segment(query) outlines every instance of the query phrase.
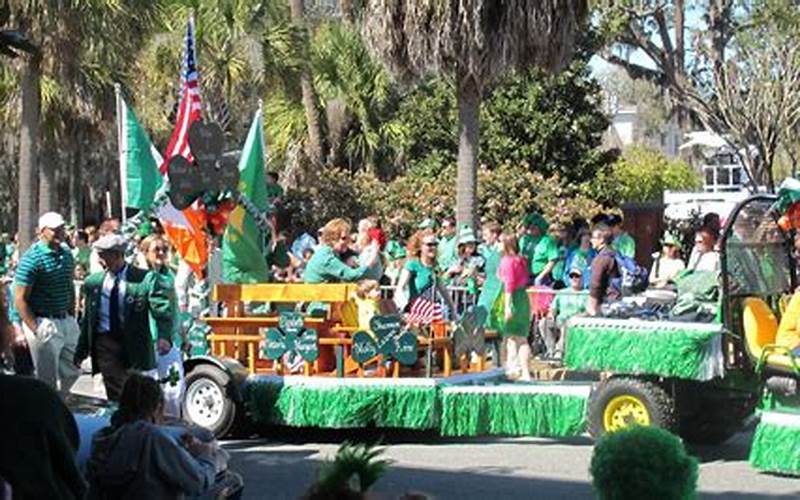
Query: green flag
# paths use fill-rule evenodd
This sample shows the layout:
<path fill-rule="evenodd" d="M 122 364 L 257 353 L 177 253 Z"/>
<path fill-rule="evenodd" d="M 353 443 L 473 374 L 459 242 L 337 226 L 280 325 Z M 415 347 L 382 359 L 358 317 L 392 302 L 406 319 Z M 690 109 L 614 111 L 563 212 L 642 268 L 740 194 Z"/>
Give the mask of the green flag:
<path fill-rule="evenodd" d="M 158 170 L 162 160 L 161 156 L 155 148 L 134 113 L 123 99 L 119 96 L 119 149 L 122 184 L 122 197 L 124 206 L 143 210 L 150 209 L 156 194 L 163 184 L 162 176 Z"/>
<path fill-rule="evenodd" d="M 253 219 L 240 205 L 231 212 L 223 241 L 223 271 L 225 283 L 255 283 L 268 281 L 269 275 L 264 253 L 264 237 Z M 247 197 L 261 210 L 266 210 L 268 203 L 265 174 L 265 151 L 261 110 L 255 116 L 242 151 L 239 163 L 240 178 L 238 190 Z"/>

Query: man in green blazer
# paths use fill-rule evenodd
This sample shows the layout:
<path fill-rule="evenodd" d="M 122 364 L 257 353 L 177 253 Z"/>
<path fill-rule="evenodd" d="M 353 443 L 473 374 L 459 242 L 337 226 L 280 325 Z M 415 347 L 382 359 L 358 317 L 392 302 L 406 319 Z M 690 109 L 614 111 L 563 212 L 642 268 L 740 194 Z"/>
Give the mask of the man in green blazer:
<path fill-rule="evenodd" d="M 165 355 L 172 347 L 173 315 L 171 298 L 174 292 L 163 278 L 156 273 L 140 269 L 126 263 L 124 259 L 126 241 L 121 235 L 111 234 L 101 238 L 94 244 L 105 270 L 91 275 L 85 280 L 82 290 L 85 311 L 81 324 L 81 334 L 74 361 L 77 365 L 90 354 L 94 373 L 101 372 L 109 400 L 117 401 L 129 370 L 148 371 L 157 367 L 152 338 L 157 337 L 157 351 Z M 156 335 L 151 336 L 149 324 L 152 316 L 156 330 Z"/>

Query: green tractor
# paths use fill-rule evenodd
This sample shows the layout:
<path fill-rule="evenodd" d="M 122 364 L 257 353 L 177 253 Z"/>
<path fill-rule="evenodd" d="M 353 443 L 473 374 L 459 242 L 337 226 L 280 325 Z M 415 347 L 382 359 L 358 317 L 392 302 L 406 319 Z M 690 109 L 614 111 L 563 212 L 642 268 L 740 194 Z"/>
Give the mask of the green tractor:
<path fill-rule="evenodd" d="M 588 402 L 588 428 L 594 437 L 631 425 L 658 426 L 675 432 L 692 444 L 718 444 L 728 439 L 756 415 L 760 417 L 750 459 L 755 468 L 782 473 L 800 474 L 800 358 L 792 355 L 789 347 L 775 344 L 780 317 L 797 284 L 797 270 L 793 252 L 793 235 L 779 228 L 776 195 L 756 195 L 740 203 L 731 214 L 719 243 L 721 272 L 717 318 L 713 323 L 649 321 L 633 319 L 577 318 L 570 323 L 566 344 L 565 363 L 570 370 L 600 373 L 602 378 L 594 387 Z"/>

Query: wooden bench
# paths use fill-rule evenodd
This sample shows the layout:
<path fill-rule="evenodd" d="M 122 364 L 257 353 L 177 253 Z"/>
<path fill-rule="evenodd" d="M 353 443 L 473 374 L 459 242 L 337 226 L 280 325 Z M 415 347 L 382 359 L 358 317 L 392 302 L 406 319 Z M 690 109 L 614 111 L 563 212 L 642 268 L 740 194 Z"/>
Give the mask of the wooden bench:
<path fill-rule="evenodd" d="M 208 337 L 213 355 L 233 357 L 243 363 L 251 374 L 262 371 L 280 370 L 280 364 L 259 357 L 260 345 L 264 338 L 259 329 L 278 326 L 279 316 L 276 311 L 265 315 L 247 315 L 247 303 L 268 303 L 272 306 L 281 304 L 316 303 L 324 305 L 326 310 L 324 316 L 305 315 L 304 324 L 319 333 L 321 357 L 315 364 L 314 372 L 332 371 L 335 366 L 332 350 L 334 345 L 348 343 L 347 332 L 354 331 L 356 326 L 353 322 L 354 314 L 345 310 L 351 302 L 351 298 L 356 288 L 356 284 L 226 284 L 216 285 L 212 294 L 212 299 L 224 304 L 227 316 L 203 318 L 213 331 Z"/>
<path fill-rule="evenodd" d="M 349 356 L 352 333 L 358 330 L 356 309 L 352 298 L 356 288 L 356 284 L 226 284 L 216 285 L 211 297 L 225 306 L 226 316 L 203 318 L 213 331 L 208 336 L 212 355 L 223 357 L 231 357 L 240 361 L 251 375 L 260 372 L 283 372 L 280 360 L 273 361 L 262 358 L 260 352 L 264 337 L 260 329 L 279 326 L 279 315 L 275 310 L 263 315 L 247 315 L 247 303 L 268 303 L 272 306 L 301 303 L 314 303 L 325 304 L 325 316 L 304 315 L 304 325 L 317 331 L 319 336 L 320 358 L 312 364 L 305 363 L 304 371 L 305 375 L 322 374 L 345 376 L 351 374 L 364 376 L 364 369 Z M 441 324 L 431 328 L 431 336 L 418 335 L 418 345 L 421 352 L 436 351 L 441 353 L 444 377 L 451 374 L 453 344 L 446 325 Z M 462 371 L 482 371 L 485 367 L 483 357 L 477 366 L 465 366 L 462 359 L 457 361 Z M 379 377 L 387 375 L 381 359 L 377 359 Z M 396 362 L 390 371 L 392 376 L 399 376 L 400 367 Z M 425 376 L 431 376 L 432 368 L 428 359 Z M 496 332 L 487 332 L 487 340 L 496 337 Z"/>

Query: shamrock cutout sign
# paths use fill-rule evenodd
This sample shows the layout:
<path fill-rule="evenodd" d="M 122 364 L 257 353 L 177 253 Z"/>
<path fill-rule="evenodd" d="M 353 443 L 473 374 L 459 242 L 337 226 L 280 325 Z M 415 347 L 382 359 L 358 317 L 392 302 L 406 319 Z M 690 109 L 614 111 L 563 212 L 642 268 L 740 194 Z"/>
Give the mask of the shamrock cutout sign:
<path fill-rule="evenodd" d="M 267 358 L 271 360 L 280 359 L 284 354 L 289 353 L 291 357 L 300 356 L 304 361 L 311 362 L 315 361 L 319 358 L 318 335 L 316 330 L 304 328 L 303 314 L 292 312 L 285 312 L 280 315 L 279 328 L 268 328 L 266 332 L 266 342 L 263 351 Z"/>
<path fill-rule="evenodd" d="M 484 326 L 487 316 L 487 312 L 484 306 L 479 306 L 471 308 L 464 313 L 454 329 L 455 349 L 455 356 L 457 360 L 464 355 L 468 355 L 472 353 L 483 354 L 485 350 L 485 343 Z"/>
<path fill-rule="evenodd" d="M 353 338 L 352 357 L 357 363 L 362 364 L 380 354 L 386 359 L 394 359 L 404 365 L 413 365 L 417 359 L 417 338 L 415 334 L 403 329 L 402 317 L 398 315 L 376 315 L 370 321 L 370 327 L 374 335 L 367 332 L 361 331 L 354 333 Z"/>
<path fill-rule="evenodd" d="M 190 127 L 188 133 L 188 140 L 191 153 L 194 158 L 194 164 L 190 163 L 187 159 L 180 155 L 176 155 L 171 158 L 167 168 L 170 182 L 169 197 L 174 207 L 181 210 L 190 206 L 195 200 L 206 192 L 217 193 L 236 190 L 239 182 L 239 171 L 237 166 L 232 162 L 223 159 L 224 135 L 218 124 L 195 121 Z"/>

